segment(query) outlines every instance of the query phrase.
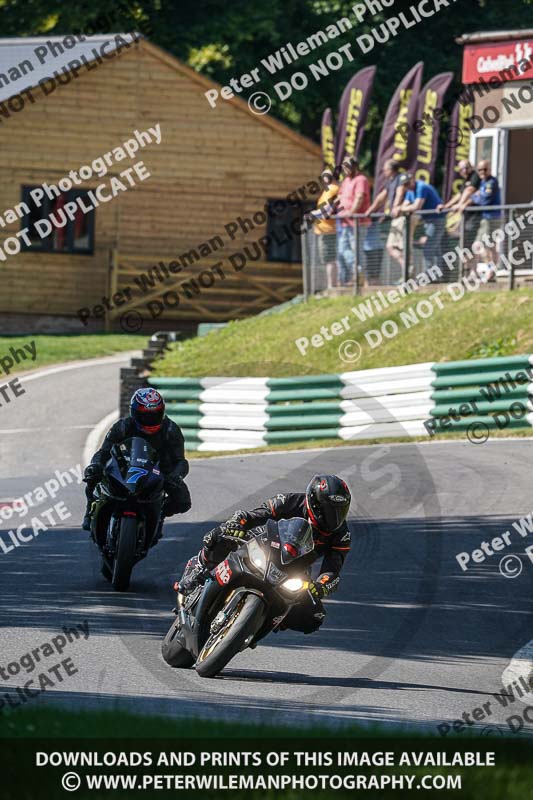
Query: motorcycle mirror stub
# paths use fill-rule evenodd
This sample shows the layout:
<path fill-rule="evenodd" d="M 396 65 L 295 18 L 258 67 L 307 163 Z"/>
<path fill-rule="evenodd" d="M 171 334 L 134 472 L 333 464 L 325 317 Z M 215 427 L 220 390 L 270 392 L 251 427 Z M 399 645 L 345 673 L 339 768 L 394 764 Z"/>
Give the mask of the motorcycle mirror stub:
<path fill-rule="evenodd" d="M 274 564 L 270 563 L 267 574 L 267 578 L 270 582 L 274 584 L 278 584 L 283 581 L 285 577 L 285 573 L 281 570 Z"/>

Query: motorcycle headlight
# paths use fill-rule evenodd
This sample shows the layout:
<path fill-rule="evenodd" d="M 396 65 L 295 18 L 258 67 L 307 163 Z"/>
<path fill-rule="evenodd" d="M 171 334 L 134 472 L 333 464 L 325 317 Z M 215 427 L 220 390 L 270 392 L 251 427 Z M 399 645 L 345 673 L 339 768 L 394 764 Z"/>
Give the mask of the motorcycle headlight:
<path fill-rule="evenodd" d="M 292 578 L 287 580 L 282 584 L 282 588 L 288 591 L 293 592 L 298 592 L 303 590 L 307 588 L 308 583 L 299 578 Z"/>
<path fill-rule="evenodd" d="M 252 539 L 248 544 L 248 556 L 253 566 L 264 574 L 266 570 L 266 558 L 264 553 L 262 549 L 256 540 Z"/>

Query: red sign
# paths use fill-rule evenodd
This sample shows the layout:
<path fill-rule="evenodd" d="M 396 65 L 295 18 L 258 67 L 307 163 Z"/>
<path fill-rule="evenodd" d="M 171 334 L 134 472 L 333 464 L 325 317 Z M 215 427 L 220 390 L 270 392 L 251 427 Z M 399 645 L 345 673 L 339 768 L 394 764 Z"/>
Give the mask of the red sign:
<path fill-rule="evenodd" d="M 522 74 L 533 68 L 533 38 L 519 41 L 498 42 L 466 45 L 464 53 L 462 79 L 464 84 L 471 84 L 483 80 L 488 82 L 492 76 L 504 81 L 524 79 Z"/>

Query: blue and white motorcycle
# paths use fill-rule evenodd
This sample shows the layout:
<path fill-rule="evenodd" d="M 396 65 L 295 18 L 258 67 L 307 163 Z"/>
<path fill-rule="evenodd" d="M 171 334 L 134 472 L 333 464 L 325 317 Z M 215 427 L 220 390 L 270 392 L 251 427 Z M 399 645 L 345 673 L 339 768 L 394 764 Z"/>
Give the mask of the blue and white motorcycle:
<path fill-rule="evenodd" d="M 163 520 L 164 480 L 159 465 L 157 452 L 141 437 L 133 437 L 113 446 L 100 483 L 95 487 L 94 502 L 91 512 L 91 534 L 102 555 L 102 573 L 116 591 L 125 591 L 129 587 L 132 570 L 135 564 L 146 556 L 148 551 L 161 537 Z"/>

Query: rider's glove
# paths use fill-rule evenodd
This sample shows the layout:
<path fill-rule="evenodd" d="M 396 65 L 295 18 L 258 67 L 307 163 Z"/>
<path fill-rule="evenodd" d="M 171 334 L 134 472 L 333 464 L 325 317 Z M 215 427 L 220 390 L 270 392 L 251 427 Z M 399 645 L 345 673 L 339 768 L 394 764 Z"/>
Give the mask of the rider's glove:
<path fill-rule="evenodd" d="M 85 468 L 83 482 L 97 482 L 102 478 L 103 474 L 103 468 L 101 464 L 96 463 L 92 464 L 92 463 Z"/>
<path fill-rule="evenodd" d="M 319 600 L 326 596 L 327 591 L 323 585 L 316 581 L 309 584 L 309 591 L 314 599 Z"/>
<path fill-rule="evenodd" d="M 332 581 L 330 577 L 326 572 L 317 578 L 318 579 L 309 585 L 309 590 L 314 599 L 322 599 L 328 596 L 336 587 L 339 581 L 338 577 Z"/>
<path fill-rule="evenodd" d="M 224 535 L 237 539 L 244 539 L 247 533 L 245 529 L 246 521 L 246 517 L 245 512 L 238 511 L 225 523 L 221 527 L 223 531 Z"/>
<path fill-rule="evenodd" d="M 184 482 L 183 477 L 176 473 L 172 473 L 165 476 L 165 484 L 164 482 L 165 487 L 175 488 L 179 488 Z"/>

